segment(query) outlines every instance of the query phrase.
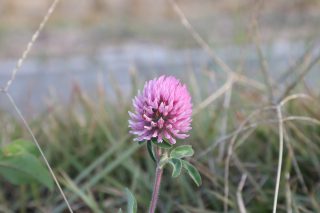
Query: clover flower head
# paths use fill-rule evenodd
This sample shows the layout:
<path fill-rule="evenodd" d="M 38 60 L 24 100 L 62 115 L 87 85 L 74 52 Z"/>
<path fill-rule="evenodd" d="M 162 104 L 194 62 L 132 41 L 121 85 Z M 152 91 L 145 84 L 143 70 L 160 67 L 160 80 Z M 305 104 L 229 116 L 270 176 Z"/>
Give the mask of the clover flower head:
<path fill-rule="evenodd" d="M 146 82 L 146 83 L 142 92 L 139 91 L 137 96 L 133 100 L 134 112 L 129 112 L 130 118 L 129 122 L 130 132 L 136 136 L 134 140 L 137 141 L 141 141 L 155 139 L 159 142 L 163 142 L 166 138 L 171 144 L 175 144 L 177 139 L 184 139 L 188 137 L 187 132 L 191 129 L 192 113 L 192 108 L 191 97 L 187 89 L 186 85 L 183 84 L 173 76 L 162 76 Z"/>

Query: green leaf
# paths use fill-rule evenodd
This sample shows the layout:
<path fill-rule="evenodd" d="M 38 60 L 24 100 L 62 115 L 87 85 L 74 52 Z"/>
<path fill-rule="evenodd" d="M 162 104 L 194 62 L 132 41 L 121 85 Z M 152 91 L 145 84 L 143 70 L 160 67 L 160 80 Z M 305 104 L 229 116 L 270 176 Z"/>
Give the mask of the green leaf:
<path fill-rule="evenodd" d="M 168 142 L 164 140 L 162 141 L 164 142 L 159 142 L 155 139 L 150 140 L 152 141 L 152 143 L 160 147 L 160 148 L 167 149 L 171 149 L 172 147 L 172 145 Z"/>
<path fill-rule="evenodd" d="M 152 145 L 152 144 L 149 140 L 147 143 L 147 149 L 150 156 L 155 163 L 156 161 L 156 160 L 154 152 Z"/>
<path fill-rule="evenodd" d="M 118 213 L 123 213 L 121 207 L 118 211 Z"/>
<path fill-rule="evenodd" d="M 194 151 L 191 145 L 184 145 L 177 147 L 172 150 L 170 154 L 170 157 L 173 158 L 178 158 L 189 157 L 193 155 L 194 153 Z"/>
<path fill-rule="evenodd" d="M 189 175 L 196 184 L 199 187 L 202 183 L 201 177 L 197 169 L 191 164 L 188 161 L 182 160 L 183 167 L 186 169 Z"/>
<path fill-rule="evenodd" d="M 18 184 L 16 185 L 25 184 L 29 184 L 37 182 L 46 186 L 51 189 L 53 189 L 53 182 L 51 177 L 46 167 L 43 166 L 38 159 L 33 155 L 27 152 L 21 152 L 15 155 L 3 156 L 0 159 L 0 173 L 5 179 L 13 184 Z"/>
<path fill-rule="evenodd" d="M 180 159 L 172 158 L 170 160 L 169 158 L 169 163 L 171 164 L 173 169 L 172 176 L 173 178 L 174 176 L 174 178 L 179 176 L 181 172 L 182 167 L 182 163 Z"/>
<path fill-rule="evenodd" d="M 40 154 L 35 144 L 29 141 L 21 140 L 16 140 L 1 148 L 0 149 L 3 155 L 6 156 L 10 156 L 18 154 L 22 152 L 26 152 L 36 156 L 39 156 Z"/>
<path fill-rule="evenodd" d="M 137 203 L 135 198 L 131 191 L 127 188 L 125 190 L 127 197 L 127 213 L 137 213 Z"/>

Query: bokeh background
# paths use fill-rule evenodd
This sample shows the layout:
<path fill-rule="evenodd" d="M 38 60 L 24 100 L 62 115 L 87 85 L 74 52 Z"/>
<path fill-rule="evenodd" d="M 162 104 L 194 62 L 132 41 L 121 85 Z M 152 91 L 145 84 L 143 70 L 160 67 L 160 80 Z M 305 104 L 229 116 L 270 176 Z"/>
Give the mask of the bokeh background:
<path fill-rule="evenodd" d="M 76 1 L 70 0 L 59 3 L 52 17 L 37 41 L 30 56 L 23 67 L 13 91 L 18 99 L 29 102 L 30 107 L 37 107 L 48 95 L 48 88 L 52 88 L 59 96 L 65 97 L 75 81 L 89 90 L 94 89 L 97 77 L 107 82 L 111 74 L 115 77 L 122 89 L 128 90 L 129 80 L 129 70 L 135 69 L 142 78 L 148 78 L 160 73 L 173 73 L 181 76 L 190 71 L 200 72 L 205 66 L 212 70 L 214 65 L 206 52 L 202 50 L 182 25 L 179 18 L 168 1 L 134 0 L 109 1 L 105 0 L 85 1 Z M 259 61 L 254 41 L 258 39 L 263 49 L 264 55 L 270 64 L 270 74 L 277 77 L 284 73 L 287 67 L 291 66 L 311 46 L 317 52 L 319 32 L 319 2 L 310 0 L 302 1 L 270 1 L 266 3 L 259 1 L 219 1 L 203 0 L 199 1 L 185 0 L 178 3 L 195 29 L 218 54 L 225 61 L 234 69 L 241 66 L 243 71 L 255 78 L 260 78 Z M 0 4 L 0 24 L 1 70 L 1 82 L 6 81 L 18 58 L 52 2 L 50 0 L 36 1 L 3 0 Z M 308 74 L 311 85 L 319 85 L 315 69 Z"/>
<path fill-rule="evenodd" d="M 19 108 L 27 119 L 43 148 L 77 212 L 115 212 L 121 207 L 125 209 L 125 197 L 122 190 L 127 186 L 137 196 L 140 212 L 146 212 L 153 179 L 153 165 L 148 158 L 145 147 L 134 145 L 128 132 L 127 111 L 131 109 L 131 99 L 143 85 L 144 81 L 163 74 L 175 75 L 188 85 L 193 96 L 194 106 L 196 110 L 191 138 L 185 142 L 192 144 L 196 150 L 195 162 L 203 177 L 203 186 L 197 189 L 187 177 L 172 180 L 168 170 L 160 199 L 159 212 L 223 212 L 223 205 L 227 203 L 230 212 L 239 212 L 238 185 L 244 173 L 248 177 L 242 192 L 247 212 L 270 212 L 272 208 L 278 155 L 278 127 L 276 111 L 263 111 L 247 123 L 253 126 L 238 133 L 235 155 L 230 162 L 230 191 L 229 201 L 224 199 L 225 172 L 228 147 L 234 132 L 251 112 L 278 103 L 290 94 L 301 93 L 308 95 L 310 99 L 296 99 L 283 109 L 285 116 L 302 116 L 314 119 L 310 122 L 302 119 L 286 123 L 285 132 L 285 164 L 282 174 L 278 212 L 320 212 L 320 159 L 319 96 L 320 74 L 318 61 L 320 57 L 320 2 L 316 0 L 279 0 L 275 1 L 239 0 L 181 0 L 175 1 L 192 26 L 194 31 L 186 29 L 170 1 L 136 0 L 61 0 L 34 45 L 32 51 L 19 71 L 10 91 Z M 51 4 L 52 0 L 0 0 L 0 86 L 7 82 L 16 63 Z M 49 191 L 41 186 L 13 186 L 0 178 L 0 212 L 63 212 L 65 207 L 57 190 Z M 31 138 L 16 116 L 12 106 L 5 95 L 0 95 L 1 146 L 17 138 Z M 222 93 L 215 93 L 231 79 L 203 47 L 192 37 L 194 32 L 199 33 L 211 50 L 235 72 L 249 79 L 238 79 Z"/>

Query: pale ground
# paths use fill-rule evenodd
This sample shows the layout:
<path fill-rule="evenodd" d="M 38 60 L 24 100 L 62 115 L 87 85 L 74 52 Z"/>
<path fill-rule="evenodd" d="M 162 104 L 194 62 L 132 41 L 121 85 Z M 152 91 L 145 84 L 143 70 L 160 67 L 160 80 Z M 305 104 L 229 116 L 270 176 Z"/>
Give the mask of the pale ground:
<path fill-rule="evenodd" d="M 152 76 L 167 73 L 182 76 L 191 71 L 201 72 L 207 69 L 211 71 L 217 69 L 213 63 L 182 26 L 180 21 L 167 1 L 141 0 L 98 0 L 94 1 L 80 0 L 61 0 L 52 17 L 41 34 L 32 51 L 18 75 L 12 90 L 13 95 L 22 106 L 27 101 L 37 106 L 49 97 L 49 90 L 53 91 L 64 99 L 74 82 L 79 82 L 81 86 L 87 89 L 95 89 L 99 78 L 107 82 L 110 75 L 114 75 L 122 89 L 127 91 L 130 86 L 129 71 L 133 66 L 145 79 Z M 258 21 L 259 37 L 264 52 L 269 63 L 270 71 L 273 76 L 279 76 L 304 52 L 310 41 L 314 41 L 314 54 L 319 53 L 320 15 L 320 5 L 318 0 L 279 0 L 275 1 L 217 0 L 179 0 L 178 3 L 191 23 L 210 45 L 231 67 L 236 69 L 241 65 L 244 72 L 255 78 L 261 77 L 256 50 L 253 45 L 254 23 Z M 9 77 L 10 72 L 49 7 L 51 0 L 36 0 L 32 1 L 14 0 L 1 0 L 0 5 L 0 84 L 4 83 Z M 320 85 L 318 70 L 316 66 L 307 77 L 312 85 Z M 0 98 L 0 103 L 4 103 Z"/>
<path fill-rule="evenodd" d="M 194 46 L 194 42 L 182 27 L 176 15 L 167 1 L 141 0 L 97 0 L 93 1 L 81 0 L 61 0 L 53 16 L 39 40 L 38 45 L 32 53 L 71 54 L 77 52 L 89 51 L 96 46 L 123 43 L 131 41 L 158 43 L 182 48 Z M 266 1 L 228 0 L 224 1 L 214 0 L 181 0 L 177 2 L 195 27 L 206 39 L 212 45 L 239 44 L 252 42 L 253 22 L 258 17 L 261 41 L 266 42 L 282 40 L 288 40 L 293 42 L 297 40 L 308 40 L 319 37 L 320 23 L 320 1 L 314 0 L 288 0 Z M 0 6 L 0 56 L 16 57 L 25 46 L 31 35 L 44 15 L 52 0 L 35 0 L 31 1 L 17 0 L 1 0 Z"/>

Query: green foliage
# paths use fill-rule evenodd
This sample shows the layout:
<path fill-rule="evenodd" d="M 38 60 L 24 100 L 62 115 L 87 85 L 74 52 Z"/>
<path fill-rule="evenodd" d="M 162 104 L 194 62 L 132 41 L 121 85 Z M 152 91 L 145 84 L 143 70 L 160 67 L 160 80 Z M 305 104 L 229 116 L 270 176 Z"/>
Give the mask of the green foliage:
<path fill-rule="evenodd" d="M 156 162 L 156 159 L 153 148 L 153 142 L 152 144 L 149 140 L 147 143 L 147 149 L 150 156 L 153 161 Z"/>
<path fill-rule="evenodd" d="M 172 177 L 177 178 L 181 173 L 182 168 L 186 169 L 188 175 L 190 176 L 197 186 L 200 186 L 202 182 L 200 174 L 196 168 L 187 161 L 186 160 L 182 160 L 182 158 L 194 156 L 194 151 L 191 145 L 181 145 L 171 149 L 170 151 L 169 149 L 170 153 L 169 157 L 165 154 L 161 160 L 159 161 L 161 167 L 163 167 L 167 164 L 169 163 L 171 165 L 172 169 Z"/>
<path fill-rule="evenodd" d="M 39 155 L 35 146 L 33 143 L 26 141 L 18 140 L 14 141 L 8 145 L 1 148 L 0 151 L 0 174 L 10 183 L 19 185 L 24 184 L 31 184 L 36 182 L 46 186 L 50 189 L 53 189 L 53 182 L 51 177 L 46 167 L 42 165 L 37 157 Z"/>
<path fill-rule="evenodd" d="M 127 213 L 137 213 L 137 203 L 135 198 L 131 191 L 127 188 L 125 190 L 127 197 Z"/>
<path fill-rule="evenodd" d="M 187 171 L 189 175 L 196 184 L 198 186 L 200 186 L 202 184 L 202 180 L 200 175 L 197 169 L 191 164 L 188 161 L 182 160 L 182 164 L 183 166 Z"/>
<path fill-rule="evenodd" d="M 190 157 L 194 155 L 194 150 L 193 150 L 191 145 L 181 145 L 183 146 L 179 146 L 173 149 L 170 153 L 170 157 L 173 158 L 179 158 Z"/>
<path fill-rule="evenodd" d="M 22 152 L 27 152 L 37 157 L 40 156 L 40 153 L 37 148 L 32 142 L 23 140 L 16 140 L 12 142 L 5 146 L 0 148 L 0 153 L 3 153 L 3 155 L 8 156 L 10 156 L 18 154 Z"/>
<path fill-rule="evenodd" d="M 171 165 L 173 169 L 172 173 L 172 177 L 174 177 L 174 178 L 179 176 L 181 172 L 182 166 L 182 164 L 181 159 L 173 158 L 172 157 L 169 161 L 169 162 Z"/>
<path fill-rule="evenodd" d="M 55 170 L 67 174 L 74 183 L 78 190 L 92 196 L 101 212 L 118 212 L 120 207 L 126 212 L 123 206 L 121 193 L 125 186 L 135 191 L 135 195 L 139 203 L 139 212 L 147 212 L 154 178 L 155 163 L 149 159 L 146 148 L 133 142 L 127 126 L 128 118 L 127 112 L 132 103 L 125 99 L 109 101 L 101 98 L 101 103 L 81 91 L 72 96 L 72 101 L 69 105 L 54 107 L 51 113 L 44 113 L 30 122 L 32 128 L 41 144 L 50 163 Z M 225 160 L 218 161 L 219 151 L 219 145 L 225 143 L 227 147 L 241 121 L 257 107 L 257 99 L 264 98 L 255 91 L 249 91 L 235 85 L 228 117 L 228 123 L 227 134 L 222 138 L 219 130 L 223 114 L 219 110 L 223 105 L 219 100 L 205 109 L 193 116 L 192 131 L 189 138 L 184 141 L 179 141 L 170 149 L 165 149 L 170 160 L 170 151 L 183 144 L 192 142 L 192 147 L 197 155 L 194 159 L 201 168 L 202 183 L 201 191 L 194 188 L 193 178 L 189 176 L 188 170 L 182 165 L 180 176 L 174 181 L 169 181 L 173 172 L 171 162 L 167 163 L 169 173 L 165 171 L 161 187 L 161 212 L 190 212 L 192 208 L 196 212 L 223 212 L 224 198 L 224 182 Z M 230 163 L 228 211 L 233 212 L 238 212 L 236 196 L 243 171 L 248 173 L 248 178 L 241 193 L 248 212 L 270 212 L 273 202 L 278 149 L 278 132 L 273 111 L 257 115 L 251 122 L 258 125 L 258 129 L 247 126 L 237 137 L 233 151 L 234 155 Z M 311 193 L 320 191 L 317 184 L 319 179 L 317 171 L 320 161 L 319 125 L 301 121 L 285 121 L 288 144 L 292 146 L 293 153 L 285 151 L 287 161 L 298 163 L 290 167 L 285 164 L 283 174 L 290 173 L 290 179 L 288 183 L 282 175 L 281 191 L 279 199 L 279 205 L 286 207 L 286 183 L 290 184 L 292 199 L 292 204 L 302 209 L 307 209 L 311 212 L 320 212 L 318 205 L 320 198 L 319 193 Z M 29 211 L 37 212 L 41 208 L 51 209 L 56 213 L 64 212 L 65 206 L 57 189 L 48 194 L 41 184 L 33 184 L 25 190 L 5 184 L 7 180 L 0 176 L 0 200 L 1 206 L 18 213 L 22 209 L 26 209 L 20 200 L 24 199 L 36 207 L 28 207 Z M 302 104 L 295 100 L 294 110 L 295 114 L 288 114 L 284 106 L 284 115 L 301 115 L 320 119 L 319 109 L 320 103 L 312 105 L 305 99 Z M 0 132 L 2 138 L 21 138 L 28 134 L 14 118 L 9 119 L 0 113 L 1 124 L 9 123 L 12 127 L 12 132 L 6 130 Z M 76 212 L 95 212 L 80 196 L 70 189 L 70 183 L 66 182 L 62 185 L 70 202 L 74 206 L 83 206 Z M 202 91 L 199 97 L 200 101 L 209 96 L 213 90 L 208 90 L 208 93 Z M 299 180 L 301 176 L 303 178 L 310 193 L 304 193 L 303 186 Z M 201 86 L 206 81 L 210 83 L 207 87 L 212 89 L 212 82 L 207 78 L 202 77 Z M 194 78 L 194 88 L 191 93 L 200 86 Z M 152 143 L 153 148 L 158 148 L 156 144 Z M 193 99 L 196 108 L 198 103 Z M 297 164 L 301 170 L 295 169 Z M 65 178 L 59 178 L 60 183 Z M 315 111 L 309 114 L 309 110 Z"/>

